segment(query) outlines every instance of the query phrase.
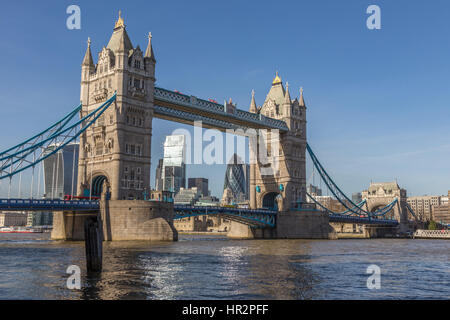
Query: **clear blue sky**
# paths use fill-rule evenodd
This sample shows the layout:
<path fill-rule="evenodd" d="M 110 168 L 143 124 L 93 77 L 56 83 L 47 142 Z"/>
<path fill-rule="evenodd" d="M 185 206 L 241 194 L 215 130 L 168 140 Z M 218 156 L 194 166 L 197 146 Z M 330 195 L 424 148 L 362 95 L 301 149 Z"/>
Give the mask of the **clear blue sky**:
<path fill-rule="evenodd" d="M 289 81 L 291 93 L 297 95 L 299 86 L 304 87 L 307 106 L 308 140 L 318 156 L 339 185 L 348 193 L 363 190 L 372 181 L 391 181 L 395 179 L 412 195 L 447 193 L 450 188 L 450 144 L 448 140 L 450 121 L 450 3 L 445 0 L 423 1 L 360 1 L 62 1 L 10 1 L 2 3 L 0 52 L 0 97 L 2 105 L 0 146 L 2 150 L 35 133 L 71 110 L 79 101 L 80 66 L 86 47 L 87 36 L 91 37 L 94 56 L 108 41 L 120 8 L 133 44 L 145 49 L 147 32 L 151 31 L 157 63 L 156 69 L 157 85 L 221 102 L 231 96 L 241 109 L 248 109 L 251 89 L 255 89 L 257 104 L 262 104 L 277 69 L 284 81 Z M 210 179 L 213 194 L 221 195 L 225 166 L 189 166 L 188 176 L 204 176 Z M 181 125 L 154 119 L 152 173 L 153 182 L 155 165 L 161 155 L 164 136 Z M 373 31 L 366 28 L 366 9 L 371 3 L 381 6 L 382 29 Z M 80 5 L 82 15 L 81 30 L 67 30 L 66 25 L 66 7 L 71 4 Z"/>

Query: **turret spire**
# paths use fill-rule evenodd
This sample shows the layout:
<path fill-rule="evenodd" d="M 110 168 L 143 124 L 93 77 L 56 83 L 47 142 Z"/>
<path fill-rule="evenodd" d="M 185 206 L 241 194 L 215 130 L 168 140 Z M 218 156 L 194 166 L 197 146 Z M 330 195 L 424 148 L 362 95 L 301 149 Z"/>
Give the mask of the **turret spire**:
<path fill-rule="evenodd" d="M 154 52 L 153 52 L 151 40 L 152 40 L 152 36 L 151 32 L 149 32 L 148 37 L 148 45 L 145 54 L 144 58 L 149 58 L 153 60 L 153 61 L 157 61 L 155 59 Z"/>
<path fill-rule="evenodd" d="M 272 85 L 281 84 L 282 82 L 282 81 L 278 74 L 278 71 L 276 71 L 276 76 L 273 81 Z"/>
<path fill-rule="evenodd" d="M 84 66 L 94 67 L 94 64 L 91 52 L 90 45 L 91 45 L 91 41 L 89 37 L 88 36 L 87 44 L 87 48 L 82 64 Z"/>
<path fill-rule="evenodd" d="M 287 104 L 291 104 L 291 100 L 288 87 L 289 87 L 289 85 L 287 81 L 286 83 L 285 99 L 284 103 L 285 102 Z"/>
<path fill-rule="evenodd" d="M 253 113 L 256 113 L 257 112 L 257 108 L 255 100 L 255 92 L 256 91 L 252 90 L 252 95 L 250 107 L 249 111 Z"/>
<path fill-rule="evenodd" d="M 124 27 L 125 27 L 123 18 L 121 16 L 121 12 L 119 9 L 119 15 L 118 19 L 115 24 L 115 28 Z"/>
<path fill-rule="evenodd" d="M 299 104 L 301 107 L 305 107 L 305 104 L 303 96 L 303 87 L 301 87 L 300 90 Z"/>

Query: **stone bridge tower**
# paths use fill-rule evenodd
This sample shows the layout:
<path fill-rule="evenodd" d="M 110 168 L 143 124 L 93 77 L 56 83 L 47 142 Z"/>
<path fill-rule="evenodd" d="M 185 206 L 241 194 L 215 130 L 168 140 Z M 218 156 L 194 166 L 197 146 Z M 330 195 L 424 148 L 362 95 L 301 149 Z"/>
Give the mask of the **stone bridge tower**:
<path fill-rule="evenodd" d="M 139 46 L 133 47 L 126 30 L 124 21 L 119 12 L 119 16 L 108 44 L 99 51 L 97 65 L 93 61 L 89 39 L 87 50 L 82 64 L 81 89 L 82 117 L 102 104 L 117 91 L 116 101 L 104 113 L 80 138 L 80 153 L 78 172 L 78 194 L 86 196 L 99 196 L 102 191 L 109 191 L 112 200 L 133 199 L 143 199 L 144 190 L 149 188 L 150 184 L 151 143 L 153 111 L 153 96 L 155 77 L 155 66 L 156 62 L 151 43 L 151 34 L 149 34 L 147 48 L 143 53 Z"/>
<path fill-rule="evenodd" d="M 396 181 L 392 182 L 382 183 L 371 183 L 368 189 L 362 192 L 362 198 L 366 200 L 366 210 L 371 212 L 375 212 L 377 210 L 386 206 L 396 199 L 398 200 L 396 204 L 391 211 L 385 215 L 389 218 L 394 218 L 400 222 L 401 224 L 405 224 L 409 218 L 413 220 L 413 217 L 410 217 L 406 208 L 407 198 L 407 190 L 400 188 Z"/>
<path fill-rule="evenodd" d="M 263 142 L 264 132 L 260 132 L 255 148 L 250 141 L 250 155 L 251 159 L 250 174 L 250 208 L 276 208 L 280 211 L 288 211 L 297 200 L 305 201 L 306 181 L 305 161 L 306 141 L 306 108 L 301 88 L 300 97 L 292 100 L 290 96 L 288 82 L 284 88 L 281 78 L 277 74 L 262 106 L 257 108 L 253 92 L 250 108 L 250 112 L 285 121 L 290 131 L 278 134 L 273 130 L 267 133 L 267 146 Z M 269 161 L 260 158 L 263 153 L 267 153 Z M 257 152 L 259 156 L 255 157 Z M 254 161 L 257 157 L 258 161 Z"/>

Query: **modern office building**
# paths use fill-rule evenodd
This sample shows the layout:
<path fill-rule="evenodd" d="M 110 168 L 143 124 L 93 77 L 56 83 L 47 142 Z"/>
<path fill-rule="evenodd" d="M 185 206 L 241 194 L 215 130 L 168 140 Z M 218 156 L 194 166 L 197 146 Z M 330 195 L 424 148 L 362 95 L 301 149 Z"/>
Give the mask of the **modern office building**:
<path fill-rule="evenodd" d="M 307 192 L 310 196 L 314 198 L 318 196 L 322 196 L 322 190 L 318 187 L 314 185 L 310 184 L 308 184 L 307 187 Z M 314 201 L 307 196 L 307 202 L 312 202 Z"/>
<path fill-rule="evenodd" d="M 213 196 L 203 196 L 198 199 L 198 201 L 193 205 L 198 206 L 212 206 L 210 207 L 220 206 L 220 201 L 217 197 Z"/>
<path fill-rule="evenodd" d="M 27 222 L 27 213 L 23 212 L 14 212 L 10 211 L 12 212 L 4 212 L 0 213 L 0 227 L 21 226 L 26 226 Z"/>
<path fill-rule="evenodd" d="M 420 220 L 424 220 L 427 221 L 432 220 L 432 215 L 433 209 L 441 205 L 441 196 L 415 196 L 413 197 L 408 197 L 407 202 L 411 208 L 413 210 Z"/>
<path fill-rule="evenodd" d="M 450 225 L 450 207 L 448 199 L 450 198 L 450 189 L 447 196 L 441 196 L 441 204 L 436 206 L 432 206 L 432 213 L 431 215 L 432 219 L 436 222 L 445 224 Z"/>
<path fill-rule="evenodd" d="M 48 199 L 57 198 L 61 199 L 66 195 L 76 194 L 77 190 L 78 159 L 79 151 L 79 143 L 70 143 L 56 153 L 51 155 L 43 161 L 44 179 L 44 197 Z M 44 153 L 49 154 L 53 152 L 58 145 L 49 145 Z"/>
<path fill-rule="evenodd" d="M 156 167 L 155 182 L 155 190 L 158 191 L 162 191 L 163 189 L 163 159 L 159 159 L 157 169 Z"/>
<path fill-rule="evenodd" d="M 359 204 L 362 200 L 362 194 L 359 192 L 355 193 L 353 193 L 352 196 L 352 202 L 356 204 Z"/>
<path fill-rule="evenodd" d="M 27 221 L 27 226 L 51 226 L 53 223 L 53 212 L 28 212 Z"/>
<path fill-rule="evenodd" d="M 237 154 L 234 154 L 228 163 L 225 175 L 224 184 L 223 190 L 230 189 L 233 196 L 236 201 L 237 202 L 249 199 L 249 166 L 243 163 L 243 162 Z"/>
<path fill-rule="evenodd" d="M 188 188 L 191 188 L 196 187 L 200 192 L 203 197 L 205 197 L 209 195 L 208 183 L 208 179 L 204 178 L 188 178 Z"/>
<path fill-rule="evenodd" d="M 186 176 L 185 153 L 186 148 L 185 139 L 185 135 L 171 135 L 166 137 L 164 144 L 164 152 L 162 176 L 163 184 L 163 190 L 171 191 L 176 195 L 181 188 L 185 188 L 186 182 Z"/>
<path fill-rule="evenodd" d="M 180 188 L 179 192 L 175 195 L 174 200 L 174 204 L 181 205 L 190 205 L 188 206 L 194 205 L 201 196 L 200 191 L 200 190 L 195 187 L 191 188 L 187 188 L 189 189 L 181 188 Z"/>

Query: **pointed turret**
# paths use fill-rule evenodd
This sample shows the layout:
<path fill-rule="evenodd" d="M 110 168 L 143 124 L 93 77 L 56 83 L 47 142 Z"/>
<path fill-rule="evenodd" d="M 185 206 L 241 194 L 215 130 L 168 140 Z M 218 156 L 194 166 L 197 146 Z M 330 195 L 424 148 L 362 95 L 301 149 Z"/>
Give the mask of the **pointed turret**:
<path fill-rule="evenodd" d="M 303 87 L 301 87 L 300 90 L 299 105 L 300 107 L 304 107 L 306 106 L 304 101 L 303 94 Z"/>
<path fill-rule="evenodd" d="M 155 62 L 156 62 L 155 56 L 153 50 L 151 41 L 152 37 L 151 31 L 150 33 L 149 31 L 148 38 L 148 45 L 145 54 L 144 58 L 146 58 L 150 59 Z"/>
<path fill-rule="evenodd" d="M 257 108 L 255 100 L 255 92 L 256 91 L 252 90 L 252 95 L 250 107 L 249 111 L 253 113 L 256 113 L 257 112 Z"/>
<path fill-rule="evenodd" d="M 90 46 L 91 42 L 90 38 L 89 37 L 87 43 L 88 44 L 87 48 L 82 64 L 82 66 L 94 67 L 94 64 L 91 52 Z"/>
<path fill-rule="evenodd" d="M 274 104 L 280 105 L 284 103 L 285 99 L 285 89 L 284 89 L 282 81 L 277 70 L 274 80 L 272 81 L 272 85 L 266 97 L 264 104 L 265 104 L 270 100 L 274 102 L 276 103 Z"/>
<path fill-rule="evenodd" d="M 122 51 L 120 52 L 125 52 L 128 54 L 129 50 L 133 50 L 133 46 L 126 31 L 124 21 L 122 17 L 121 18 L 121 13 L 119 10 L 119 17 L 115 24 L 114 32 L 113 33 L 108 43 L 107 48 L 112 50 L 113 52 Z"/>
<path fill-rule="evenodd" d="M 276 71 L 276 76 L 273 81 L 272 85 L 274 85 L 281 84 L 282 82 L 282 81 L 278 74 L 278 71 Z"/>
<path fill-rule="evenodd" d="M 286 82 L 285 98 L 284 102 L 285 104 L 289 104 L 289 105 L 291 104 L 291 100 L 288 87 L 288 85 L 289 87 L 288 82 Z"/>

